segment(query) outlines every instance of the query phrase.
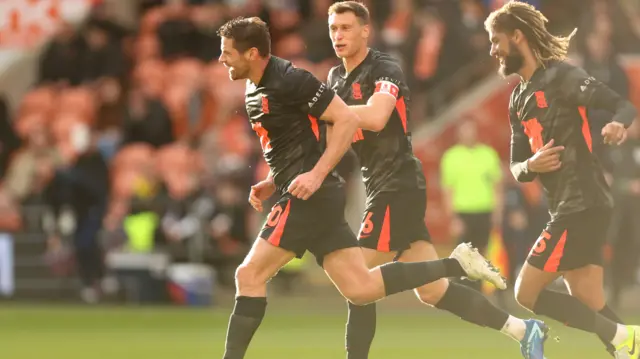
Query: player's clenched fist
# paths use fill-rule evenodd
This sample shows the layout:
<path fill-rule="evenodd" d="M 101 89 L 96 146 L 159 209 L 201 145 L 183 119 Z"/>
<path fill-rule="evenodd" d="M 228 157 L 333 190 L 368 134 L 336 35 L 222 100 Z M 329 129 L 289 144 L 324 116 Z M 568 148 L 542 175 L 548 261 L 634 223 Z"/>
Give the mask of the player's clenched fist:
<path fill-rule="evenodd" d="M 555 171 L 561 167 L 560 154 L 564 149 L 564 146 L 553 146 L 554 140 L 552 139 L 535 153 L 527 162 L 529 171 L 539 173 L 545 173 Z"/>
<path fill-rule="evenodd" d="M 313 170 L 302 174 L 296 177 L 291 183 L 288 188 L 288 192 L 292 194 L 295 197 L 304 200 L 306 200 L 312 196 L 318 189 L 321 185 L 325 177 Z"/>
<path fill-rule="evenodd" d="M 260 212 L 264 211 L 263 210 L 262 201 L 266 200 L 272 196 L 276 189 L 275 183 L 271 180 L 267 179 L 260 182 L 252 186 L 250 191 L 249 198 L 249 202 L 254 209 Z"/>
<path fill-rule="evenodd" d="M 619 145 L 623 143 L 627 137 L 627 132 L 623 124 L 615 121 L 614 121 L 605 125 L 602 130 L 602 135 L 604 138 L 604 143 L 611 145 Z"/>

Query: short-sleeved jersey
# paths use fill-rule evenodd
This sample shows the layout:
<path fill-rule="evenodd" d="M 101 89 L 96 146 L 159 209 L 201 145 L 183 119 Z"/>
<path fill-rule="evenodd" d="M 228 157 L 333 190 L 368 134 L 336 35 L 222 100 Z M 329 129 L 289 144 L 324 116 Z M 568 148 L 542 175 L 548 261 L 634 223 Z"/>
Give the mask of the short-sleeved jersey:
<path fill-rule="evenodd" d="M 325 146 L 320 140 L 320 131 L 323 124 L 319 119 L 331 102 L 335 94 L 308 71 L 294 67 L 290 62 L 271 55 L 259 84 L 254 84 L 247 80 L 245 99 L 245 106 L 253 129 L 259 137 L 264 157 L 272 172 L 277 189 L 282 194 L 286 193 L 288 186 L 295 177 L 312 169 L 323 153 Z M 342 181 L 334 171 L 325 178 L 324 186 L 330 184 L 338 184 Z"/>
<path fill-rule="evenodd" d="M 511 143 L 511 170 L 518 181 L 532 181 L 538 174 L 528 171 L 526 160 L 552 139 L 555 146 L 565 146 L 560 155 L 561 168 L 553 172 L 540 174 L 540 179 L 547 196 L 550 215 L 554 218 L 596 207 L 612 207 L 612 198 L 602 168 L 596 156 L 592 151 L 592 129 L 588 120 L 587 108 L 599 108 L 608 110 L 616 114 L 613 120 L 621 122 L 628 126 L 633 120 L 635 110 L 614 92 L 581 69 L 567 63 L 554 61 L 538 69 L 533 75 L 528 83 L 520 83 L 513 91 L 509 105 L 512 134 Z"/>
<path fill-rule="evenodd" d="M 427 186 L 420 161 L 414 156 L 411 143 L 411 137 L 407 122 L 410 97 L 410 92 L 401 69 L 396 60 L 387 54 L 371 49 L 364 61 L 347 75 L 343 64 L 332 68 L 329 74 L 328 85 L 349 105 L 365 105 L 371 96 L 378 92 L 396 98 L 396 106 L 384 129 L 378 132 L 359 129 L 354 137 L 352 147 L 357 155 L 361 164 L 367 197 L 370 199 L 378 193 L 404 190 L 423 189 Z"/>

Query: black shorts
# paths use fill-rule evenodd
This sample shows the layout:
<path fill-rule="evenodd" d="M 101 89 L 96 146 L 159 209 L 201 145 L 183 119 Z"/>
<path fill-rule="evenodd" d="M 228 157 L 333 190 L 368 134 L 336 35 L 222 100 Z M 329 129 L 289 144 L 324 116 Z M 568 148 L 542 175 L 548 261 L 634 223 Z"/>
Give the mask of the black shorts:
<path fill-rule="evenodd" d="M 360 246 L 383 252 L 395 251 L 400 253 L 410 247 L 412 243 L 423 240 L 430 242 L 431 238 L 425 224 L 426 202 L 426 190 L 406 190 L 408 191 L 388 192 L 380 193 L 373 197 L 368 199 L 359 234 L 359 240 Z"/>
<path fill-rule="evenodd" d="M 346 198 L 343 187 L 323 187 L 307 200 L 300 200 L 288 194 L 283 195 L 272 208 L 258 237 L 276 246 L 295 253 L 297 258 L 301 258 L 308 249 L 315 257 L 321 267 L 324 256 L 339 249 L 358 247 L 358 240 L 346 221 L 344 214 Z"/>
<path fill-rule="evenodd" d="M 531 265 L 546 272 L 560 272 L 572 270 L 584 267 L 588 265 L 603 265 L 603 252 L 610 224 L 611 210 L 607 208 L 593 208 L 587 210 L 567 215 L 549 222 L 536 242 L 530 252 L 526 261 Z"/>

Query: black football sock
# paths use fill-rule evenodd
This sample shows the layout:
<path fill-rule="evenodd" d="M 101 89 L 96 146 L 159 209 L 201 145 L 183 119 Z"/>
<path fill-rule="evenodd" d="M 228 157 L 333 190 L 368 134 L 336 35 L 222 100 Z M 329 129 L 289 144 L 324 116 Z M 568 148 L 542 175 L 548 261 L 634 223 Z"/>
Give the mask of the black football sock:
<path fill-rule="evenodd" d="M 436 304 L 436 308 L 448 311 L 466 321 L 482 326 L 491 328 L 497 330 L 501 330 L 509 318 L 509 314 L 496 307 L 481 293 L 467 286 L 454 283 L 450 283 L 448 288 L 441 300 Z"/>
<path fill-rule="evenodd" d="M 237 296 L 233 312 L 230 318 L 227 334 L 225 349 L 225 353 L 222 359 L 243 359 L 253 336 L 260 325 L 264 316 L 267 302 L 265 297 L 253 297 Z"/>
<path fill-rule="evenodd" d="M 612 321 L 619 324 L 624 324 L 624 323 L 612 310 L 607 304 L 603 309 L 599 311 L 599 314 Z M 615 352 L 615 348 L 610 342 L 605 339 L 607 338 L 600 337 L 601 342 L 602 341 L 606 348 L 608 352 L 612 354 Z"/>
<path fill-rule="evenodd" d="M 466 274 L 456 259 L 448 258 L 438 260 L 419 262 L 395 262 L 384 264 L 380 268 L 384 283 L 386 296 L 412 289 L 435 281 L 442 278 L 451 277 L 458 277 L 466 275 Z"/>
<path fill-rule="evenodd" d="M 347 359 L 367 359 L 371 345 L 375 335 L 376 327 L 376 304 L 374 303 L 362 306 L 358 306 L 348 302 L 348 320 L 346 326 L 346 341 Z"/>
<path fill-rule="evenodd" d="M 544 290 L 540 293 L 533 310 L 537 314 L 547 316 L 574 328 L 597 334 L 603 341 L 610 342 L 615 336 L 617 329 L 617 324 L 589 308 L 577 299 L 567 294 L 557 292 L 549 290 Z"/>

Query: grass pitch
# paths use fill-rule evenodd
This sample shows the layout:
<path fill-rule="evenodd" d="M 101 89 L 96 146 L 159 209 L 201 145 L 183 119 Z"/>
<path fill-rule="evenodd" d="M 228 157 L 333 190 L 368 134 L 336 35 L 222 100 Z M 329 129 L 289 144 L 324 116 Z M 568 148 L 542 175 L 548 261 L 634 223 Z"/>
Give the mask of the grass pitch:
<path fill-rule="evenodd" d="M 210 309 L 168 308 L 72 307 L 27 306 L 0 305 L 0 350 L 2 358 L 11 359 L 209 359 L 222 357 L 225 333 L 230 307 L 226 305 Z M 518 343 L 501 334 L 465 323 L 451 315 L 426 308 L 387 308 L 383 302 L 378 311 L 378 329 L 370 359 L 409 358 L 465 359 L 497 359 L 520 358 Z M 267 315 L 247 355 L 247 359 L 303 358 L 310 359 L 344 358 L 344 324 L 346 316 L 346 305 L 318 305 L 318 300 L 308 299 L 296 302 L 278 298 L 270 302 Z M 550 339 L 547 343 L 547 359 L 586 359 L 609 358 L 598 339 L 594 336 L 564 327 L 557 322 L 550 322 L 553 336 L 560 336 L 560 343 Z"/>

